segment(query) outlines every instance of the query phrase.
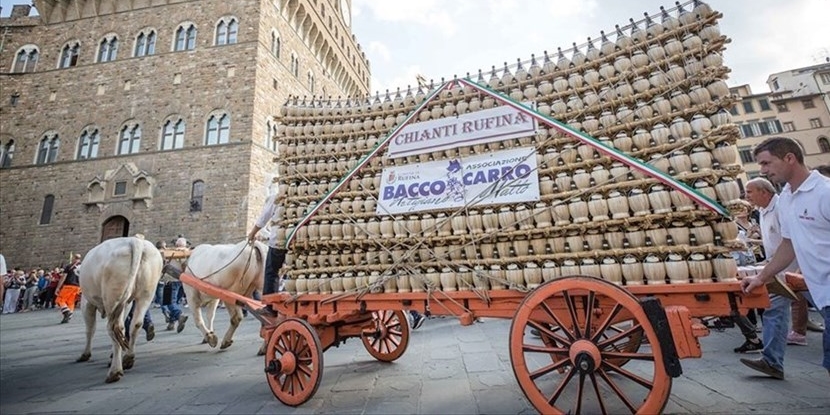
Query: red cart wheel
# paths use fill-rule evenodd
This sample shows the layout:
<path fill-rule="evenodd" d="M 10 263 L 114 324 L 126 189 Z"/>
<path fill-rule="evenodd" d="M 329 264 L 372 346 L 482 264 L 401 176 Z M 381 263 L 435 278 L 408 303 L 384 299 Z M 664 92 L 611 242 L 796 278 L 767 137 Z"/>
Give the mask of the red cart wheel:
<path fill-rule="evenodd" d="M 374 329 L 364 330 L 361 337 L 364 346 L 369 353 L 379 361 L 387 362 L 391 362 L 396 360 L 403 355 L 408 346 L 410 328 L 404 312 L 399 310 L 395 311 L 385 310 L 373 312 L 373 317 Z"/>
<path fill-rule="evenodd" d="M 266 367 L 266 377 L 273 394 L 282 403 L 291 406 L 297 406 L 303 404 L 315 394 L 321 382 L 323 366 L 323 351 L 316 330 L 305 321 L 294 318 L 289 318 L 279 323 L 275 328 L 269 340 L 265 361 Z"/>
<path fill-rule="evenodd" d="M 618 286 L 594 277 L 572 276 L 545 283 L 528 295 L 518 309 L 511 326 L 510 337 L 510 356 L 516 378 L 525 395 L 540 413 L 660 413 L 667 402 L 671 387 L 671 379 L 666 372 L 657 335 L 636 297 Z M 542 333 L 543 340 L 527 335 L 533 327 Z M 640 346 L 643 338 L 648 339 L 649 347 Z M 634 344 L 643 351 L 634 350 Z"/>

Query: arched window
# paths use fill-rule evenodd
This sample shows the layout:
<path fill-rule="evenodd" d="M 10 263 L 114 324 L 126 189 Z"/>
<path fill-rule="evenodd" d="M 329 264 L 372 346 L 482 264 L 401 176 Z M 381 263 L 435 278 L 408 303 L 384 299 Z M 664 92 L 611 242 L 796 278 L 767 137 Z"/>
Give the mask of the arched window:
<path fill-rule="evenodd" d="M 34 72 L 39 58 L 39 51 L 37 47 L 33 45 L 26 45 L 18 50 L 11 72 L 14 73 L 19 73 Z"/>
<path fill-rule="evenodd" d="M 825 153 L 830 152 L 830 141 L 828 141 L 828 138 L 824 137 L 819 137 L 818 140 L 818 144 L 820 152 Z"/>
<path fill-rule="evenodd" d="M 298 59 L 295 53 L 292 52 L 291 56 L 290 69 L 291 73 L 296 77 L 298 76 L 299 70 L 299 64 Z"/>
<path fill-rule="evenodd" d="M 281 42 L 280 36 L 276 31 L 272 31 L 271 36 L 271 54 L 277 58 L 281 57 L 280 56 Z"/>
<path fill-rule="evenodd" d="M 313 95 L 315 91 L 315 82 L 314 75 L 312 71 L 309 71 L 307 75 L 307 79 L 309 91 Z"/>
<path fill-rule="evenodd" d="M 191 197 L 190 200 L 190 212 L 201 212 L 203 207 L 203 200 L 205 188 L 205 183 L 201 180 L 197 180 L 192 183 Z"/>
<path fill-rule="evenodd" d="M 127 125 L 122 128 L 120 135 L 118 150 L 118 155 L 134 154 L 139 152 L 140 148 L 141 134 L 141 127 L 136 123 L 135 125 Z"/>
<path fill-rule="evenodd" d="M 185 125 L 184 119 L 171 119 L 166 122 L 163 127 L 161 146 L 161 150 L 170 150 L 183 148 L 184 143 Z"/>
<path fill-rule="evenodd" d="M 11 166 L 15 149 L 15 145 L 14 140 L 9 140 L 6 144 L 2 146 L 0 157 L 0 168 L 7 168 Z"/>
<path fill-rule="evenodd" d="M 52 214 L 54 206 L 54 196 L 50 194 L 45 196 L 44 200 L 39 224 L 44 225 L 51 223 Z"/>
<path fill-rule="evenodd" d="M 176 38 L 174 47 L 174 51 L 178 51 L 191 50 L 195 49 L 195 44 L 196 40 L 197 30 L 194 24 L 180 25 L 176 32 Z"/>
<path fill-rule="evenodd" d="M 57 133 L 47 133 L 41 140 L 39 146 L 36 163 L 40 165 L 55 162 L 56 160 L 60 144 L 60 140 Z"/>
<path fill-rule="evenodd" d="M 220 20 L 216 27 L 215 45 L 220 45 L 233 44 L 237 43 L 238 27 L 238 23 L 237 18 L 231 17 L 229 18 L 224 18 Z"/>
<path fill-rule="evenodd" d="M 155 30 L 150 29 L 141 32 L 136 38 L 135 44 L 134 55 L 136 57 L 149 56 L 154 54 L 155 50 L 156 38 L 157 36 Z"/>
<path fill-rule="evenodd" d="M 116 59 L 118 47 L 118 41 L 117 36 L 113 35 L 105 38 L 99 43 L 98 60 L 99 63 L 112 61 Z"/>
<path fill-rule="evenodd" d="M 206 131 L 205 144 L 207 145 L 224 144 L 229 142 L 230 116 L 225 113 L 211 115 L 207 122 L 207 127 Z"/>
<path fill-rule="evenodd" d="M 60 61 L 59 62 L 59 68 L 67 68 L 76 66 L 79 54 L 80 48 L 80 44 L 76 41 L 67 44 L 62 48 Z"/>
<path fill-rule="evenodd" d="M 76 159 L 80 160 L 96 158 L 97 156 L 100 140 L 100 135 L 98 129 L 93 127 L 94 128 L 89 128 L 83 131 L 79 139 L 78 153 Z"/>
<path fill-rule="evenodd" d="M 270 119 L 266 121 L 266 135 L 265 146 L 270 150 L 274 152 L 278 151 L 278 144 L 276 140 L 277 132 L 277 122 Z"/>

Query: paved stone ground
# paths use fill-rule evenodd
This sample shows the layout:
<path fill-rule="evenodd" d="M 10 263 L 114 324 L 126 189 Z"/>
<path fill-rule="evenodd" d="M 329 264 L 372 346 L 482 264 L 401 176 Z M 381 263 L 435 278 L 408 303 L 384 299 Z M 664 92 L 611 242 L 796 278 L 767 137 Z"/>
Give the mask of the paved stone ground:
<path fill-rule="evenodd" d="M 52 310 L 0 316 L 0 412 L 5 415 L 34 413 L 127 414 L 233 414 L 284 413 L 393 414 L 397 413 L 466 414 L 534 413 L 514 378 L 508 351 L 509 320 L 487 319 L 465 328 L 452 318 L 432 318 L 413 334 L 407 352 L 396 362 L 388 364 L 375 361 L 355 339 L 325 352 L 322 383 L 312 399 L 297 409 L 282 405 L 272 394 L 265 379 L 263 358 L 254 355 L 260 343 L 258 322 L 250 317 L 243 321 L 233 346 L 224 352 L 201 344 L 201 336 L 191 323 L 181 334 L 165 331 L 162 323 L 154 341 L 147 343 L 142 336 L 138 343 L 136 364 L 119 383 L 104 384 L 110 342 L 99 321 L 91 363 L 74 363 L 84 347 L 84 324 L 79 314 L 68 324 L 60 325 L 58 312 Z M 789 346 L 786 363 L 786 382 L 758 376 L 740 364 L 732 349 L 743 340 L 736 328 L 703 338 L 703 358 L 682 360 L 684 374 L 675 380 L 666 413 L 830 414 L 830 378 L 821 365 L 821 334 L 809 333 L 809 347 Z M 215 326 L 221 333 L 227 327 L 228 315 L 221 309 Z M 159 309 L 152 310 L 155 322 L 164 321 Z"/>

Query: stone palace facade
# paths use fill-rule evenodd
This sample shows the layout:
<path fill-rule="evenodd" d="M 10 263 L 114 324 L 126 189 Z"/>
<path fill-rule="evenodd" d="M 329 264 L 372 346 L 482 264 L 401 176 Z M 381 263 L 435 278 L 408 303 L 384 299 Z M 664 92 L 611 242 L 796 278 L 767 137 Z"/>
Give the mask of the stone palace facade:
<path fill-rule="evenodd" d="M 142 233 L 150 240 L 170 240 L 182 234 L 195 243 L 230 243 L 242 240 L 258 214 L 277 172 L 275 135 L 281 106 L 291 97 L 367 96 L 369 89 L 370 65 L 350 29 L 351 0 L 133 0 L 34 0 L 34 7 L 15 5 L 9 18 L 0 19 L 0 196 L 0 249 L 11 267 L 57 266 L 73 252 L 85 252 L 106 238 Z"/>

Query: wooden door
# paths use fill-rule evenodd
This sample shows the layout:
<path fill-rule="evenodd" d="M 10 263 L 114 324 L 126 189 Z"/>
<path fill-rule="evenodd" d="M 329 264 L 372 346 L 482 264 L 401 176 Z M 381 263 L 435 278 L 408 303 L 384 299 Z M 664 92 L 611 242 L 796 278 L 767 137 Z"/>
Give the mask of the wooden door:
<path fill-rule="evenodd" d="M 102 233 L 101 240 L 102 242 L 109 239 L 120 237 L 125 237 L 129 235 L 129 222 L 124 216 L 113 216 L 105 221 L 102 227 Z"/>

